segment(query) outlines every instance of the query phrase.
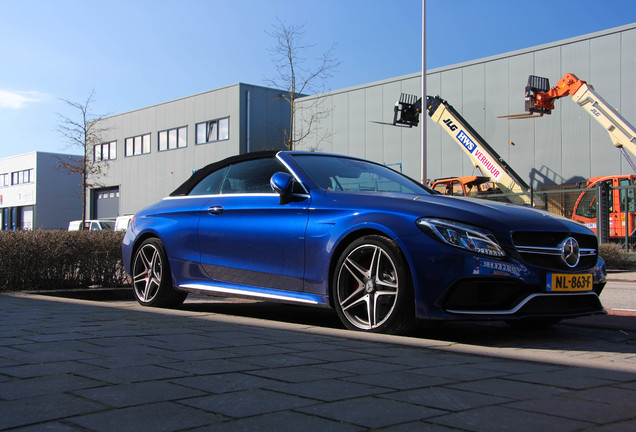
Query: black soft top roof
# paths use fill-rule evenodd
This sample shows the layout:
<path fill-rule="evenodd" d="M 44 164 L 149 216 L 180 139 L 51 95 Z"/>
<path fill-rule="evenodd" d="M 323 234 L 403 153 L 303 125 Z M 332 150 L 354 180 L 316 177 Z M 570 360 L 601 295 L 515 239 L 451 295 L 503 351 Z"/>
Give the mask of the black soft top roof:
<path fill-rule="evenodd" d="M 197 184 L 204 178 L 211 173 L 223 167 L 239 162 L 247 160 L 258 159 L 268 157 L 274 157 L 279 151 L 262 151 L 258 152 L 254 152 L 233 156 L 210 164 L 194 172 L 191 177 L 182 184 L 174 191 L 169 196 L 184 196 L 188 194 L 196 184 Z"/>

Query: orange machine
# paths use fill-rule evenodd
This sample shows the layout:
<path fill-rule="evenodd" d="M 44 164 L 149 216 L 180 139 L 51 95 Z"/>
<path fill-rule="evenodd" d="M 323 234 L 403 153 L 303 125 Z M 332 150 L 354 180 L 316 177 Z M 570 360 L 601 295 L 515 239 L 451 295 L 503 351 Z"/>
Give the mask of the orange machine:
<path fill-rule="evenodd" d="M 619 148 L 632 168 L 636 173 L 636 166 L 626 151 L 636 156 L 636 129 L 597 93 L 592 86 L 581 80 L 569 72 L 554 87 L 550 88 L 549 79 L 530 75 L 525 90 L 525 106 L 526 114 L 507 116 L 503 116 L 510 118 L 529 118 L 551 113 L 555 100 L 565 96 L 571 95 L 573 100 L 589 113 L 608 133 L 614 146 Z"/>
<path fill-rule="evenodd" d="M 581 193 L 575 204 L 572 219 L 584 224 L 598 234 L 598 190 L 597 186 L 604 183 L 607 193 L 607 201 L 605 205 L 609 224 L 609 240 L 616 241 L 622 241 L 626 236 L 632 236 L 636 227 L 635 222 L 636 216 L 634 198 L 634 189 L 629 187 L 636 185 L 636 175 L 616 175 L 610 176 L 591 177 L 587 182 L 587 190 Z"/>

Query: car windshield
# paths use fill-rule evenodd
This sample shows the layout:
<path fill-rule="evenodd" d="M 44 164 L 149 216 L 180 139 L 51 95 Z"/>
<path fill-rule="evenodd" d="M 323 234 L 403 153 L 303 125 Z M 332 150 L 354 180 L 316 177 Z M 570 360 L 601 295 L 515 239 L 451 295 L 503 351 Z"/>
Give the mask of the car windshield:
<path fill-rule="evenodd" d="M 391 192 L 418 194 L 429 193 L 423 186 L 409 178 L 398 173 L 384 166 L 360 160 L 333 156 L 320 155 L 294 155 L 293 157 L 312 180 L 325 190 L 344 191 Z"/>

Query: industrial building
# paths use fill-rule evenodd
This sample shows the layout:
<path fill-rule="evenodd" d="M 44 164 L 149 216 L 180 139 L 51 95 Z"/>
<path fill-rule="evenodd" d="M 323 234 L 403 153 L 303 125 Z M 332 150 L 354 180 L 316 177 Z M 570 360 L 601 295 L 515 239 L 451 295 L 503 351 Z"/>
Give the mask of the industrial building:
<path fill-rule="evenodd" d="M 38 152 L 33 152 L 0 159 L 0 230 L 39 229 L 66 229 L 70 220 L 75 219 L 81 219 L 82 206 L 81 201 L 80 175 L 71 173 L 57 168 L 60 162 L 79 157 L 73 155 L 65 154 Z"/>
<path fill-rule="evenodd" d="M 553 114 L 539 118 L 511 120 L 499 117 L 524 112 L 524 91 L 529 75 L 547 77 L 553 86 L 567 73 L 572 73 L 586 81 L 632 124 L 636 125 L 636 23 L 569 39 L 427 71 L 426 76 L 426 91 L 428 95 L 437 95 L 449 102 L 521 177 L 533 187 L 574 183 L 595 176 L 634 173 L 620 152 L 613 145 L 606 131 L 579 106 L 566 98 L 558 100 Z M 469 160 L 441 127 L 428 119 L 424 155 L 420 150 L 420 128 L 401 128 L 392 125 L 395 104 L 403 92 L 421 97 L 421 74 L 417 73 L 300 99 L 301 104 L 318 104 L 322 117 L 310 135 L 297 149 L 317 148 L 321 151 L 353 155 L 400 167 L 404 173 L 416 179 L 420 178 L 420 161 L 425 158 L 425 178 L 478 175 Z"/>
<path fill-rule="evenodd" d="M 94 147 L 94 159 L 104 165 L 103 174 L 97 180 L 102 186 L 92 189 L 88 197 L 89 218 L 95 219 L 131 214 L 167 195 L 189 177 L 195 171 L 210 163 L 233 155 L 262 150 L 281 149 L 284 142 L 284 129 L 289 128 L 290 106 L 280 97 L 283 91 L 240 83 L 199 94 L 105 118 L 100 123 L 100 128 L 106 131 L 102 133 L 103 143 Z"/>
<path fill-rule="evenodd" d="M 530 74 L 546 77 L 554 84 L 566 73 L 572 73 L 591 84 L 630 122 L 636 124 L 636 23 L 570 39 L 427 71 L 426 76 L 427 94 L 440 96 L 454 106 L 526 182 L 534 187 L 572 183 L 592 176 L 630 173 L 631 169 L 613 146 L 605 131 L 577 105 L 566 99 L 560 100 L 553 114 L 534 119 L 510 120 L 499 117 L 524 112 L 524 88 Z M 94 158 L 106 165 L 105 174 L 97 180 L 102 186 L 90 192 L 87 218 L 102 218 L 133 213 L 167 195 L 199 168 L 228 156 L 259 150 L 283 148 L 284 132 L 289 123 L 290 110 L 279 90 L 239 83 L 234 85 L 106 118 L 100 126 L 107 129 L 102 143 L 94 148 Z M 471 163 L 438 125 L 428 120 L 425 147 L 420 146 L 420 129 L 392 126 L 393 108 L 402 92 L 421 97 L 421 73 L 416 73 L 382 81 L 297 99 L 305 115 L 318 114 L 310 134 L 295 149 L 338 153 L 362 157 L 387 164 L 419 180 L 421 159 L 425 158 L 426 178 L 477 174 Z M 300 116 L 295 123 L 299 129 L 308 127 Z"/>

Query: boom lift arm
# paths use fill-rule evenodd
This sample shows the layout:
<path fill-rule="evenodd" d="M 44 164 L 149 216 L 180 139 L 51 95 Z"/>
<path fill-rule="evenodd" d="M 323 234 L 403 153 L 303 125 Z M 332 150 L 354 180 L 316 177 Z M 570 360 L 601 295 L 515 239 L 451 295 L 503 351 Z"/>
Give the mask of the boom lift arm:
<path fill-rule="evenodd" d="M 629 151 L 632 155 L 636 155 L 636 129 L 628 122 L 596 92 L 592 86 L 579 79 L 574 75 L 568 72 L 554 87 L 550 88 L 548 79 L 531 75 L 525 90 L 525 109 L 529 114 L 521 117 L 529 117 L 537 113 L 541 115 L 550 114 L 554 106 L 554 100 L 571 95 L 573 100 L 589 113 L 609 134 L 612 142 L 615 147 L 619 148 L 632 168 L 636 173 L 636 166 L 625 150 Z"/>
<path fill-rule="evenodd" d="M 531 198 L 528 193 L 531 189 L 526 183 L 468 123 L 449 103 L 438 96 L 427 96 L 426 105 L 430 118 L 441 126 L 453 139 L 470 159 L 472 163 L 484 176 L 488 176 L 500 188 L 503 193 L 522 194 L 512 198 L 514 201 L 522 204 L 531 205 Z M 417 127 L 419 112 L 421 108 L 421 99 L 415 101 L 414 96 L 402 94 L 395 108 L 394 124 L 399 123 Z"/>

